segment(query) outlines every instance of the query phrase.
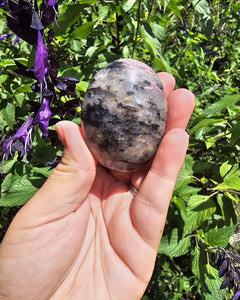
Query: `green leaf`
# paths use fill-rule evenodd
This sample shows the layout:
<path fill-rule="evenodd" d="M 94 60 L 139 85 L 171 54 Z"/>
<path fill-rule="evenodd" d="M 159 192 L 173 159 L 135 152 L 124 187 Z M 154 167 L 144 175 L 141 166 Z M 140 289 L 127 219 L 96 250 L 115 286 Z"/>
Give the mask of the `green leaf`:
<path fill-rule="evenodd" d="M 98 1 L 96 0 L 79 0 L 78 2 L 81 4 L 94 4 Z"/>
<path fill-rule="evenodd" d="M 49 169 L 49 167 L 40 167 L 42 168 L 38 167 L 32 167 L 32 171 L 37 172 L 35 173 L 40 174 L 47 178 L 48 178 L 48 177 L 52 171 L 52 170 Z"/>
<path fill-rule="evenodd" d="M 152 22 L 149 22 L 149 24 L 155 37 L 159 40 L 163 40 L 165 37 L 166 32 L 165 28 L 156 23 Z"/>
<path fill-rule="evenodd" d="M 81 91 L 86 92 L 87 88 L 89 83 L 84 81 L 80 81 L 80 82 L 76 84 L 76 90 L 80 90 Z"/>
<path fill-rule="evenodd" d="M 88 35 L 92 33 L 93 27 L 95 22 L 91 21 L 93 22 L 87 22 L 83 24 L 83 25 L 76 28 L 73 32 L 71 36 L 71 37 L 80 39 L 84 39 L 87 38 Z"/>
<path fill-rule="evenodd" d="M 142 21 L 140 23 L 140 33 L 143 38 L 144 41 L 151 54 L 154 58 L 160 55 L 161 47 L 161 45 L 157 38 L 156 39 L 153 32 L 148 22 Z"/>
<path fill-rule="evenodd" d="M 240 94 L 235 94 L 231 95 L 227 95 L 222 98 L 216 102 L 206 107 L 203 113 L 204 116 L 211 116 L 215 115 L 215 114 L 220 112 L 224 109 L 233 105 L 238 101 L 240 100 Z"/>
<path fill-rule="evenodd" d="M 173 11 L 176 16 L 182 21 L 181 10 L 185 9 L 184 8 L 184 6 L 180 5 L 178 0 L 171 0 L 168 4 L 168 8 L 172 11 Z"/>
<path fill-rule="evenodd" d="M 232 165 L 229 164 L 227 160 L 226 162 L 225 162 L 220 166 L 219 171 L 220 174 L 222 178 L 231 170 L 232 166 Z"/>
<path fill-rule="evenodd" d="M 192 2 L 195 12 L 196 10 L 199 14 L 203 15 L 203 18 L 209 18 L 211 17 L 211 13 L 208 2 L 205 0 L 193 0 Z"/>
<path fill-rule="evenodd" d="M 5 126 L 7 126 L 6 120 L 3 118 L 1 110 L 0 111 L 0 130 L 3 131 Z"/>
<path fill-rule="evenodd" d="M 31 88 L 32 84 L 24 84 L 20 86 L 14 91 L 13 95 L 16 95 L 22 93 L 30 92 L 31 90 Z"/>
<path fill-rule="evenodd" d="M 211 199 L 209 200 L 204 202 L 200 205 L 194 208 L 193 210 L 188 208 L 184 219 L 185 225 L 184 223 L 183 235 L 185 236 L 190 233 L 194 230 L 198 228 L 202 223 L 204 221 L 211 217 L 214 212 L 215 212 L 216 208 L 215 204 Z"/>
<path fill-rule="evenodd" d="M 5 74 L 1 75 L 0 76 L 0 84 L 1 84 L 5 81 L 7 80 L 8 76 Z"/>
<path fill-rule="evenodd" d="M 208 231 L 204 234 L 204 241 L 210 246 L 217 246 L 225 248 L 228 244 L 230 236 L 232 235 L 236 226 L 234 225 L 230 226 L 226 226 L 221 228 L 213 229 L 212 229 Z"/>
<path fill-rule="evenodd" d="M 231 131 L 231 137 L 230 141 L 231 145 L 235 144 L 238 140 L 239 138 L 240 126 L 240 122 L 237 122 L 233 127 Z"/>
<path fill-rule="evenodd" d="M 197 194 L 198 195 L 192 195 L 189 199 L 187 205 L 188 205 L 188 209 L 192 209 L 191 210 L 201 205 L 209 199 L 209 196 Z"/>
<path fill-rule="evenodd" d="M 15 159 L 10 159 L 5 161 L 3 165 L 3 173 L 8 173 L 12 168 L 15 163 L 17 158 Z"/>
<path fill-rule="evenodd" d="M 218 270 L 212 267 L 212 266 L 208 264 L 200 267 L 200 279 L 202 294 L 202 299 L 207 300 L 223 300 L 226 293 L 226 290 L 221 290 L 219 289 L 222 281 L 224 280 L 219 278 L 218 277 Z"/>
<path fill-rule="evenodd" d="M 40 185 L 42 184 L 42 180 L 40 177 L 36 177 L 30 180 L 28 178 L 26 174 L 22 176 L 10 173 L 4 179 L 2 183 L 1 190 L 2 197 L 0 199 L 0 206 L 13 206 L 22 205 L 26 203 L 33 195 L 37 190 Z M 38 187 L 32 184 L 34 183 L 38 183 Z"/>
<path fill-rule="evenodd" d="M 4 119 L 10 128 L 12 128 L 14 124 L 15 120 L 15 107 L 11 102 L 7 102 L 6 108 L 5 106 L 2 110 L 2 115 Z"/>
<path fill-rule="evenodd" d="M 57 21 L 59 26 L 55 26 L 54 30 L 56 36 L 60 36 L 65 34 L 71 25 L 75 23 L 76 21 L 80 20 L 81 12 L 82 11 L 84 6 L 80 4 L 76 4 L 72 5 L 69 5 L 65 11 L 59 16 L 58 21 Z"/>
<path fill-rule="evenodd" d="M 162 237 L 160 245 L 158 251 L 158 253 L 161 253 L 167 255 L 171 257 L 175 257 L 180 256 L 188 252 L 188 250 L 191 244 L 190 239 L 189 237 L 188 237 L 181 239 L 179 235 L 178 230 L 177 228 L 174 228 L 171 233 L 171 235 L 169 238 L 168 235 Z"/>
<path fill-rule="evenodd" d="M 197 247 L 196 247 L 191 251 L 192 261 L 191 268 L 194 275 L 198 278 L 200 278 L 199 262 L 200 254 L 200 249 Z"/>
<path fill-rule="evenodd" d="M 219 184 L 215 187 L 212 189 L 217 190 L 222 190 L 220 191 L 229 190 L 233 190 L 240 191 L 240 184 L 239 169 L 238 165 L 233 165 L 231 169 L 225 176 L 223 182 Z M 222 170 L 221 172 L 223 172 Z"/>
<path fill-rule="evenodd" d="M 14 60 L 12 59 L 1 59 L 0 62 L 0 66 L 8 66 L 15 65 Z"/>
<path fill-rule="evenodd" d="M 161 54 L 154 50 L 156 52 L 155 55 L 158 55 L 158 57 L 156 56 L 154 59 L 154 63 L 158 69 L 158 71 L 165 71 L 169 73 L 172 73 L 172 70 L 169 64 L 168 63 Z"/>
<path fill-rule="evenodd" d="M 179 173 L 176 181 L 174 190 L 177 191 L 180 187 L 189 183 L 192 182 L 193 178 L 193 171 L 192 169 L 193 165 L 193 160 L 192 158 L 188 153 L 185 157 L 185 159 L 181 169 Z"/>
<path fill-rule="evenodd" d="M 200 121 L 198 121 L 196 125 L 195 125 L 191 128 L 190 132 L 193 133 L 200 129 L 200 128 L 205 127 L 211 125 L 217 124 L 223 122 L 225 122 L 225 120 L 221 118 L 208 118 L 204 119 Z"/>
<path fill-rule="evenodd" d="M 138 0 L 126 0 L 124 4 L 122 6 L 125 12 L 129 11 L 134 5 L 137 1 Z"/>
<path fill-rule="evenodd" d="M 163 0 L 164 6 L 164 11 L 165 11 L 168 5 L 171 0 Z"/>

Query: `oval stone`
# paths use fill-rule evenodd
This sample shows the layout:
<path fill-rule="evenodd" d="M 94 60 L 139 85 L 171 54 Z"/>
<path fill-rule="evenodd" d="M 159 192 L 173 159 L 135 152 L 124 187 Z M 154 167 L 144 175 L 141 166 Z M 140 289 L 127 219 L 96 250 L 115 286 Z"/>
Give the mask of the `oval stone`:
<path fill-rule="evenodd" d="M 137 60 L 136 59 L 120 59 L 108 64 L 96 73 L 92 79 L 85 94 L 82 109 L 82 128 L 85 141 L 96 160 L 102 165 L 110 169 L 121 171 L 133 171 L 139 169 L 152 159 L 164 134 L 167 117 L 167 103 L 164 91 L 161 83 L 156 73 L 147 65 Z"/>

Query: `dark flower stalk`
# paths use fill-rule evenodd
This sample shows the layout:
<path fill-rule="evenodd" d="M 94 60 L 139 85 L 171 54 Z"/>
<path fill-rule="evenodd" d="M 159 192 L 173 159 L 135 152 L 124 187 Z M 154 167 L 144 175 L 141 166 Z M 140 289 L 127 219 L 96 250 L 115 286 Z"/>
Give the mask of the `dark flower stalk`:
<path fill-rule="evenodd" d="M 58 120 L 62 118 L 67 114 L 74 116 L 75 107 L 80 104 L 77 98 L 61 103 L 60 96 L 72 96 L 75 92 L 76 84 L 78 80 L 68 76 L 57 76 L 59 67 L 59 64 L 55 57 L 53 49 L 47 47 L 44 43 L 44 37 L 45 29 L 54 21 L 56 24 L 58 6 L 56 0 L 43 0 L 39 7 L 36 2 L 25 0 L 8 0 L 6 5 L 5 1 L 1 0 L 0 5 L 8 10 L 6 17 L 8 27 L 13 33 L 8 33 L 0 36 L 0 40 L 6 38 L 14 33 L 16 34 L 17 39 L 22 39 L 35 47 L 35 56 L 34 65 L 29 68 L 16 61 L 15 62 L 17 68 L 15 72 L 20 75 L 35 80 L 31 88 L 34 92 L 39 93 L 40 97 L 38 102 L 34 101 L 33 112 L 26 120 L 13 136 L 1 141 L 2 163 L 17 151 L 20 158 L 22 158 L 26 161 L 27 155 L 31 148 L 32 144 L 32 135 L 34 127 L 38 126 L 44 138 L 48 137 L 49 132 L 48 128 L 50 120 L 53 114 L 58 116 Z M 48 30 L 48 41 L 52 41 L 54 37 L 53 29 Z"/>
<path fill-rule="evenodd" d="M 208 249 L 216 249 L 215 262 L 216 265 L 219 271 L 218 274 L 219 277 L 224 277 L 224 279 L 220 287 L 220 289 L 224 289 L 226 288 L 230 290 L 233 289 L 234 296 L 233 294 L 232 300 L 240 300 L 240 257 L 230 251 L 220 247 L 212 247 Z"/>

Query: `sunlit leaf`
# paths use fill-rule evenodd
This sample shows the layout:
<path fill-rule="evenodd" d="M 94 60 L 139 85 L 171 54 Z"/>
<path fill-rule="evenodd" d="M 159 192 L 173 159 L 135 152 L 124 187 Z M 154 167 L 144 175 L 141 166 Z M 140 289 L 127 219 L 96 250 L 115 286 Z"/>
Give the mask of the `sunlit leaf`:
<path fill-rule="evenodd" d="M 159 247 L 158 252 L 159 253 L 165 254 L 171 257 L 176 257 L 185 254 L 188 250 L 190 246 L 190 238 L 188 237 L 181 239 L 181 236 L 179 236 L 179 233 L 177 228 L 174 228 L 171 233 L 169 237 L 168 235 L 162 237 L 161 242 Z"/>

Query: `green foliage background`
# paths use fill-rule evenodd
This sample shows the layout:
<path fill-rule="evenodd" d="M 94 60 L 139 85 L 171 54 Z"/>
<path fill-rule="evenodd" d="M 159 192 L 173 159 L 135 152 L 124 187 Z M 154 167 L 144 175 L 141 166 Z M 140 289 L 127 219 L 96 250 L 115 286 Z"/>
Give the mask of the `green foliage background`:
<path fill-rule="evenodd" d="M 156 71 L 166 71 L 175 75 L 177 87 L 186 87 L 196 95 L 196 106 L 187 129 L 190 135 L 190 147 L 176 184 L 153 276 L 145 293 L 143 299 L 203 299 L 210 300 L 231 299 L 230 294 L 223 290 L 219 291 L 221 282 L 214 267 L 214 254 L 208 247 L 217 246 L 231 248 L 236 254 L 239 250 L 239 244 L 229 244 L 229 238 L 238 228 L 240 210 L 239 206 L 240 184 L 239 172 L 240 124 L 240 1 L 202 0 L 118 0 L 114 1 L 88 0 L 60 0 L 58 24 L 52 26 L 55 32 L 55 39 L 51 45 L 55 50 L 60 66 L 60 74 L 73 76 L 80 80 L 76 93 L 82 100 L 89 81 L 96 71 L 107 63 L 121 57 L 132 57 L 144 61 Z M 39 132 L 35 131 L 33 138 L 33 148 L 27 164 L 17 160 L 16 156 L 4 163 L 1 179 L 0 216 L 0 229 L 2 238 L 11 219 L 19 208 L 32 196 L 45 180 L 50 172 L 45 163 L 54 159 L 61 151 L 61 145 L 50 145 L 50 139 L 42 140 Z M 14 58 L 29 67 L 33 64 L 34 51 L 25 41 L 13 47 L 11 38 L 0 41 L 0 135 L 12 134 L 28 114 L 28 101 L 37 98 L 30 88 L 32 81 L 14 75 Z M 7 31 L 5 23 L 4 12 L 0 10 L 0 34 Z M 80 123 L 80 116 L 72 121 Z"/>

